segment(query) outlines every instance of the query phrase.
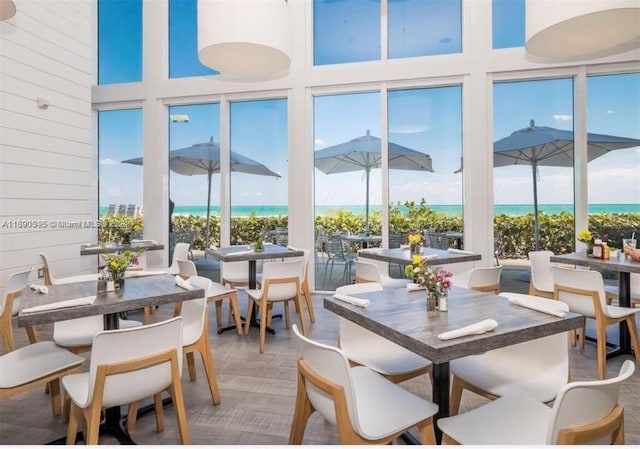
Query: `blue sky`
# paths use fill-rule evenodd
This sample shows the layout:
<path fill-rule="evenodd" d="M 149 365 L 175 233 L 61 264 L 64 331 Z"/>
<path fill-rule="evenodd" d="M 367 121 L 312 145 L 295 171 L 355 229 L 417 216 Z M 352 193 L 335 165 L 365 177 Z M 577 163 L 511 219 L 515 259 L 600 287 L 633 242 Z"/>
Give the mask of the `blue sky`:
<path fill-rule="evenodd" d="M 389 92 L 389 140 L 432 155 L 435 173 L 392 171 L 390 175 L 390 201 L 427 199 L 430 204 L 460 204 L 462 200 L 462 175 L 453 173 L 461 164 L 461 86 Z M 232 205 L 287 204 L 287 132 L 286 99 L 233 103 L 231 110 L 232 150 L 259 161 L 282 175 L 280 179 L 233 173 L 232 178 Z M 571 79 L 497 83 L 494 89 L 494 135 L 495 141 L 527 126 L 531 118 L 539 125 L 571 130 L 573 126 Z M 459 1 L 393 1 L 389 4 L 390 57 L 458 52 L 460 40 Z M 142 203 L 140 168 L 119 162 L 142 154 L 142 112 L 138 110 L 101 112 L 99 128 L 100 162 L 100 203 Z M 315 54 L 317 64 L 378 59 L 379 38 L 371 24 L 379 23 L 379 1 L 315 1 L 317 13 L 316 22 L 324 26 Z M 140 0 L 99 0 L 100 37 L 99 74 L 101 83 L 141 81 L 141 34 L 142 8 Z M 588 78 L 588 132 L 640 138 L 640 74 L 592 77 Z M 314 146 L 316 150 L 347 141 L 370 132 L 380 137 L 380 93 L 372 93 L 317 97 L 314 101 Z M 594 203 L 640 203 L 640 148 L 616 150 L 589 163 L 589 202 Z M 197 60 L 196 0 L 170 0 L 170 77 L 215 74 Z M 213 139 L 219 143 L 219 105 L 171 106 L 170 114 L 188 114 L 190 122 L 170 124 L 170 147 L 176 149 Z M 364 200 L 364 175 L 360 173 L 326 175 L 315 170 L 316 203 L 328 205 L 362 204 Z M 524 0 L 494 0 L 494 48 L 523 45 L 524 37 Z M 530 167 L 502 167 L 494 170 L 495 204 L 532 203 L 532 176 Z M 572 169 L 542 167 L 538 170 L 540 204 L 569 203 L 573 202 Z M 206 204 L 206 176 L 189 177 L 171 173 L 171 194 L 176 204 L 189 205 Z M 440 11 L 444 18 L 426 34 L 415 17 L 424 17 L 425 7 Z M 371 204 L 380 204 L 380 170 L 373 170 L 371 176 Z M 212 204 L 219 204 L 218 178 L 214 177 Z"/>

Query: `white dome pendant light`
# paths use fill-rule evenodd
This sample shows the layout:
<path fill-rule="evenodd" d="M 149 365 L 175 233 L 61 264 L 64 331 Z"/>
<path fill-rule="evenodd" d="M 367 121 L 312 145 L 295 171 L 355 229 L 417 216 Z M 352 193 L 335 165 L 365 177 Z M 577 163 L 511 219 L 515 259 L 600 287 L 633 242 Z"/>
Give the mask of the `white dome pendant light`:
<path fill-rule="evenodd" d="M 0 20 L 6 20 L 14 16 L 16 12 L 16 8 L 15 3 L 11 0 L 0 0 Z"/>
<path fill-rule="evenodd" d="M 604 57 L 640 48 L 640 2 L 636 0 L 526 0 L 526 58 L 536 62 L 567 62 Z"/>
<path fill-rule="evenodd" d="M 198 0 L 198 53 L 200 61 L 205 65 L 218 71 L 223 79 L 239 81 L 255 81 L 279 78 L 288 74 L 290 59 L 288 54 L 290 29 L 288 3 L 284 0 Z"/>

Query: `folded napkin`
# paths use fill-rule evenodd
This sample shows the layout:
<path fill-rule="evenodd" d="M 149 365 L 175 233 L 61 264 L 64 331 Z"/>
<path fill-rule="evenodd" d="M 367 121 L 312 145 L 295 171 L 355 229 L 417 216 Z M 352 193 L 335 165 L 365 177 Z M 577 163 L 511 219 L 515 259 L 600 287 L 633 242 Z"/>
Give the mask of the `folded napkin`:
<path fill-rule="evenodd" d="M 568 310 L 568 306 L 562 302 L 545 298 L 527 296 L 518 294 L 502 293 L 501 296 L 506 296 L 511 303 L 514 304 L 541 312 L 563 318 L 565 317 Z"/>
<path fill-rule="evenodd" d="M 239 251 L 236 251 L 228 253 L 229 256 L 240 255 L 252 254 L 253 252 L 253 250 L 243 250 Z"/>
<path fill-rule="evenodd" d="M 152 271 L 140 270 L 136 270 L 132 271 L 129 270 L 125 271 L 125 278 L 140 277 L 158 275 L 163 275 L 169 273 L 165 270 Z"/>
<path fill-rule="evenodd" d="M 426 290 L 426 287 L 416 283 L 410 283 L 406 285 L 407 290 L 409 291 Z"/>
<path fill-rule="evenodd" d="M 157 244 L 157 242 L 156 240 L 146 239 L 133 239 L 131 240 L 132 244 L 153 244 L 153 245 Z"/>
<path fill-rule="evenodd" d="M 447 252 L 461 254 L 473 255 L 474 253 L 470 251 L 467 251 L 454 248 L 449 248 L 448 247 Z"/>
<path fill-rule="evenodd" d="M 189 281 L 184 279 L 178 275 L 175 276 L 175 281 L 176 285 L 184 289 L 189 290 L 193 290 L 194 288 L 189 282 Z"/>
<path fill-rule="evenodd" d="M 79 306 L 88 305 L 92 305 L 96 298 L 95 294 L 94 296 L 90 296 L 57 302 L 28 308 L 22 310 L 23 313 L 31 313 L 49 310 L 74 307 Z"/>
<path fill-rule="evenodd" d="M 346 295 L 336 293 L 336 294 L 333 295 L 334 298 L 351 304 L 354 305 L 365 308 L 370 304 L 370 300 L 358 298 Z"/>
<path fill-rule="evenodd" d="M 401 244 L 399 248 L 403 250 L 408 249 L 410 249 L 410 245 L 408 244 L 403 244 L 402 246 Z"/>
<path fill-rule="evenodd" d="M 36 292 L 45 294 L 48 293 L 48 286 L 33 284 L 28 287 L 31 289 L 31 290 Z"/>
<path fill-rule="evenodd" d="M 439 258 L 437 254 L 426 254 L 421 257 L 425 260 L 431 260 Z"/>
<path fill-rule="evenodd" d="M 487 319 L 480 322 L 470 325 L 464 327 L 456 330 L 445 332 L 437 336 L 437 338 L 443 340 L 447 340 L 471 335 L 480 334 L 490 331 L 494 330 L 498 325 L 497 321 L 491 319 Z"/>

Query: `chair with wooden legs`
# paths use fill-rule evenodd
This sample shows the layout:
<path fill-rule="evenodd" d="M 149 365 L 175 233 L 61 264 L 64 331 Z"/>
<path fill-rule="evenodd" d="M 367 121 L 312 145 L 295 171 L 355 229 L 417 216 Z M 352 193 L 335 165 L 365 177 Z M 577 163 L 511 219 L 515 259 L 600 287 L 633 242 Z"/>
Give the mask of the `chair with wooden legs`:
<path fill-rule="evenodd" d="M 525 394 L 510 394 L 466 413 L 438 420 L 437 425 L 443 432 L 443 444 L 486 445 L 563 445 L 592 444 L 603 445 L 607 444 L 624 445 L 624 418 L 623 409 L 618 403 L 621 384 L 632 376 L 635 369 L 633 361 L 627 360 L 623 364 L 617 377 L 605 380 L 575 382 L 564 385 L 559 391 L 552 408 Z"/>
<path fill-rule="evenodd" d="M 417 427 L 421 444 L 434 445 L 435 440 L 432 416 L 439 410 L 436 405 L 405 390 L 364 366 L 351 367 L 347 358 L 340 349 L 315 342 L 303 336 L 294 324 L 293 331 L 299 341 L 300 355 L 298 362 L 298 380 L 296 401 L 288 444 L 298 445 L 302 443 L 307 421 L 315 411 L 338 428 L 338 444 L 388 444 L 413 427 Z"/>
<path fill-rule="evenodd" d="M 640 340 L 635 319 L 635 315 L 640 309 L 613 306 L 607 305 L 602 274 L 596 271 L 561 267 L 553 267 L 553 271 L 555 283 L 554 294 L 555 299 L 567 303 L 571 311 L 581 314 L 596 321 L 598 374 L 600 379 L 604 379 L 606 375 L 606 330 L 608 326 L 626 321 L 632 344 L 635 349 L 635 359 L 640 364 Z M 584 347 L 585 333 L 583 328 L 580 337 L 580 346 Z"/>
<path fill-rule="evenodd" d="M 633 307 L 640 305 L 640 273 L 630 273 L 630 287 L 631 303 Z M 619 292 L 618 286 L 605 286 L 606 297 L 607 299 L 607 304 L 611 304 L 613 300 L 618 300 Z"/>
<path fill-rule="evenodd" d="M 475 355 L 452 360 L 450 364 L 452 383 L 450 405 L 450 416 L 457 415 L 464 389 L 492 400 L 512 394 L 526 394 L 539 402 L 546 403 L 553 401 L 561 387 L 569 381 L 569 357 L 566 331 L 564 332 L 489 351 L 479 355 Z M 535 297 L 536 301 L 546 302 L 548 307 L 558 310 L 569 311 L 568 305 L 549 299 Z M 502 293 L 502 296 L 525 296 L 511 293 Z"/>
<path fill-rule="evenodd" d="M 52 341 L 44 341 L 31 344 L 0 356 L 0 399 L 6 399 L 42 385 L 47 385 L 50 392 L 53 417 L 61 414 L 60 378 L 66 375 L 81 372 L 83 363 L 85 359 L 57 346 Z"/>
<path fill-rule="evenodd" d="M 453 280 L 454 285 L 483 292 L 492 292 L 496 294 L 500 294 L 500 281 L 502 266 L 493 266 L 495 267 L 477 268 L 473 268 L 468 272 L 454 275 Z"/>
<path fill-rule="evenodd" d="M 554 284 L 552 268 L 550 257 L 555 254 L 551 251 L 533 251 L 528 253 L 531 265 L 531 271 L 529 289 L 528 291 L 529 295 L 549 298 L 553 298 Z"/>
<path fill-rule="evenodd" d="M 310 320 L 313 323 L 315 323 L 315 315 L 313 307 L 313 300 L 310 289 L 308 275 L 308 271 L 310 252 L 308 249 L 296 248 L 297 247 L 288 246 L 288 249 L 296 251 L 303 251 L 304 255 L 302 258 L 288 258 L 289 261 L 296 260 L 303 260 L 304 262 L 302 269 L 301 276 L 301 291 L 305 298 L 306 305 Z"/>
<path fill-rule="evenodd" d="M 249 283 L 249 274 L 248 263 L 243 261 L 236 262 L 221 262 L 220 267 L 221 275 L 220 273 L 221 284 L 231 288 L 248 287 Z"/>
<path fill-rule="evenodd" d="M 355 268 L 355 282 L 358 283 L 373 282 L 378 283 L 387 288 L 405 288 L 411 281 L 408 279 L 397 279 L 390 277 L 388 273 L 389 267 L 388 263 L 371 259 L 363 260 L 357 259 L 353 261 Z"/>
<path fill-rule="evenodd" d="M 243 334 L 243 330 L 241 321 L 237 295 L 237 290 L 228 288 L 216 282 L 212 282 L 206 294 L 207 303 L 215 303 L 216 321 L 218 329 L 222 328 L 222 308 L 224 299 L 229 299 L 229 316 L 234 319 L 238 336 Z M 197 276 L 197 269 L 195 263 L 190 260 L 178 260 L 178 264 L 180 269 L 180 276 L 186 279 L 192 276 Z"/>
<path fill-rule="evenodd" d="M 135 402 L 165 391 L 171 396 L 176 412 L 181 444 L 190 444 L 190 439 L 181 384 L 183 317 L 177 317 L 170 320 L 136 328 L 102 331 L 95 336 L 92 351 L 89 372 L 62 377 L 62 383 L 67 395 L 71 400 L 71 409 L 66 444 L 74 444 L 78 426 L 84 428 L 86 444 L 93 445 L 98 444 L 98 435 L 102 409 Z"/>
<path fill-rule="evenodd" d="M 50 262 L 51 258 L 45 251 L 39 253 L 43 265 L 44 281 L 44 285 L 66 284 L 78 282 L 97 281 L 98 277 L 98 273 L 85 274 L 81 275 L 67 276 L 61 278 L 54 276 L 52 266 Z"/>
<path fill-rule="evenodd" d="M 274 303 L 282 302 L 284 306 L 286 328 L 290 328 L 290 316 L 288 303 L 293 300 L 298 310 L 302 311 L 303 307 L 300 292 L 300 278 L 304 261 L 273 262 L 266 262 L 263 268 L 262 289 L 246 290 L 249 298 L 244 333 L 248 334 L 254 307 L 254 303 L 260 313 L 260 353 L 264 353 L 268 316 Z M 304 314 L 299 313 L 300 322 L 303 333 L 306 334 L 307 330 Z"/>
<path fill-rule="evenodd" d="M 32 267 L 27 270 L 13 273 L 8 280 L 4 295 L 0 298 L 2 302 L 0 304 L 0 333 L 3 338 L 6 352 L 10 352 L 15 349 L 13 333 L 12 319 L 17 316 L 21 305 L 21 291 L 27 286 Z M 36 336 L 33 327 L 27 326 L 26 330 L 29 341 L 32 344 L 36 342 Z"/>
<path fill-rule="evenodd" d="M 339 338 L 338 345 L 344 354 L 350 361 L 352 366 L 359 365 L 365 366 L 380 374 L 392 382 L 397 383 L 425 374 L 431 376 L 432 367 L 430 361 L 342 317 L 338 317 L 339 321 Z M 336 289 L 337 294 L 348 295 L 378 291 L 382 291 L 383 287 L 377 283 L 368 282 L 343 286 Z"/>

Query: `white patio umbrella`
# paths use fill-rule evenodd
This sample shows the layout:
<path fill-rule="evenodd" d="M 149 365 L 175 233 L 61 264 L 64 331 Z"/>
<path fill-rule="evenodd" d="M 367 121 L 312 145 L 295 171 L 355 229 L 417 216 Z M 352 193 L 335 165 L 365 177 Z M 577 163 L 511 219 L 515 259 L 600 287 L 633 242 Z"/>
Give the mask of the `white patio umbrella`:
<path fill-rule="evenodd" d="M 528 165 L 532 166 L 534 211 L 534 229 L 535 249 L 539 250 L 539 228 L 537 194 L 537 170 L 538 166 L 573 167 L 574 162 L 574 131 L 560 130 L 548 127 L 535 126 L 535 122 L 531 119 L 529 127 L 515 131 L 509 136 L 494 142 L 494 167 L 500 167 L 512 165 Z M 640 146 L 640 140 L 630 138 L 599 134 L 587 133 L 587 152 L 588 162 L 614 150 Z"/>
<path fill-rule="evenodd" d="M 358 171 L 365 170 L 366 182 L 365 221 L 365 232 L 369 233 L 369 178 L 371 169 L 381 167 L 381 139 L 371 135 L 368 129 L 366 135 L 353 139 L 349 141 L 319 150 L 314 153 L 315 167 L 324 173 L 328 174 Z M 394 143 L 388 142 L 389 168 L 393 169 L 423 171 L 433 172 L 431 156 Z"/>
<path fill-rule="evenodd" d="M 220 172 L 220 148 L 219 144 L 214 142 L 212 136 L 209 142 L 195 144 L 185 148 L 173 150 L 169 154 L 169 169 L 180 174 L 189 176 L 196 175 L 207 175 L 208 188 L 205 245 L 209 244 L 210 200 L 212 175 Z M 272 171 L 262 164 L 248 157 L 239 154 L 232 151 L 230 155 L 230 163 L 231 171 L 265 176 L 280 177 L 280 175 Z M 121 162 L 139 165 L 143 165 L 143 157 L 123 161 Z"/>

